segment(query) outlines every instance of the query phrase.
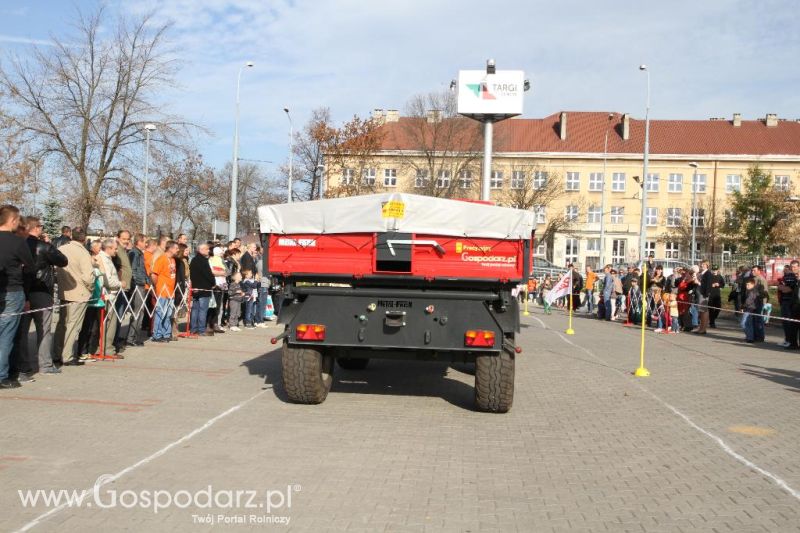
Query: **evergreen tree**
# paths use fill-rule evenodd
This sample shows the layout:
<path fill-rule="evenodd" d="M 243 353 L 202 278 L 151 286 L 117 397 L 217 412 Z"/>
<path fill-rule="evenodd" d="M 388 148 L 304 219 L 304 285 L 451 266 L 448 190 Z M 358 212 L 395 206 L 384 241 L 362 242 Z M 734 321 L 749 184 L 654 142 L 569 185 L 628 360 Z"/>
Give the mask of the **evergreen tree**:
<path fill-rule="evenodd" d="M 63 220 L 61 214 L 61 207 L 60 202 L 56 199 L 51 197 L 44 203 L 44 213 L 42 223 L 44 227 L 42 231 L 54 238 L 61 234 L 61 228 Z"/>

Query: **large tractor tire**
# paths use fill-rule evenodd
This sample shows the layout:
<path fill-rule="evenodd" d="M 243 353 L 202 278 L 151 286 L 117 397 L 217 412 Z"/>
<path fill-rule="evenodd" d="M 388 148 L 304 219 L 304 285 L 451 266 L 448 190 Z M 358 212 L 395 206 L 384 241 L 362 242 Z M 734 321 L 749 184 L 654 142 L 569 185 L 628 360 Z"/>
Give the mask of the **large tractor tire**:
<path fill-rule="evenodd" d="M 292 345 L 284 341 L 282 357 L 282 371 L 284 388 L 290 401 L 305 404 L 319 404 L 325 400 L 331 387 L 334 363 L 334 358 L 313 347 Z"/>
<path fill-rule="evenodd" d="M 337 362 L 341 368 L 348 370 L 364 370 L 368 365 L 370 359 L 364 358 L 360 358 L 338 357 Z"/>
<path fill-rule="evenodd" d="M 480 355 L 476 357 L 475 374 L 475 399 L 476 407 L 482 411 L 498 413 L 505 413 L 509 411 L 513 404 L 515 363 L 514 356 L 503 349 L 498 355 Z"/>

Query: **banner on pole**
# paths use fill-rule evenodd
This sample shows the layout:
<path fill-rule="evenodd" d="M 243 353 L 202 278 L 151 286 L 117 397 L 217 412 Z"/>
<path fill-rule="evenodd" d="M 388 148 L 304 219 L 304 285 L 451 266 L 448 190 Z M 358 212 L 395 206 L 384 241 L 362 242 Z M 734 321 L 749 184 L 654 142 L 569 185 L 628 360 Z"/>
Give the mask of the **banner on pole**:
<path fill-rule="evenodd" d="M 548 304 L 552 304 L 556 299 L 567 296 L 571 293 L 572 271 L 569 270 L 560 278 L 558 282 L 548 293 L 545 298 Z"/>

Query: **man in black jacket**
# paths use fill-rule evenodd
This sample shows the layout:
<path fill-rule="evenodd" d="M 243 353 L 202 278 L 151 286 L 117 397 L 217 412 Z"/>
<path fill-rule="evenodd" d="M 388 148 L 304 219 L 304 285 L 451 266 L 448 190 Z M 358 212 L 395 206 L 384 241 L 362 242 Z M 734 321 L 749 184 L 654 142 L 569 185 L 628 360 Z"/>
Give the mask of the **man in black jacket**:
<path fill-rule="evenodd" d="M 721 294 L 721 289 L 725 287 L 725 282 L 724 277 L 720 274 L 720 270 L 718 266 L 714 265 L 712 269 L 711 285 L 709 301 L 709 324 L 711 328 L 716 328 L 716 320 L 719 314 L 722 305 Z"/>
<path fill-rule="evenodd" d="M 145 264 L 144 254 L 147 238 L 144 234 L 137 234 L 133 240 L 133 246 L 128 253 L 131 270 L 131 289 L 129 295 L 132 312 L 126 339 L 126 346 L 140 346 L 144 344 L 141 333 L 143 321 L 146 315 L 145 308 L 145 298 L 147 291 L 146 286 L 150 283 Z"/>
<path fill-rule="evenodd" d="M 15 366 L 20 370 L 19 381 L 27 381 L 37 370 L 43 373 L 56 374 L 62 372 L 53 364 L 52 351 L 53 338 L 52 327 L 55 276 L 54 267 L 65 267 L 68 263 L 68 259 L 51 244 L 41 240 L 43 227 L 38 217 L 26 217 L 28 236 L 26 241 L 35 263 L 34 278 L 27 298 L 31 310 L 40 309 L 39 311 L 21 316 L 17 337 L 17 358 Z M 31 357 L 28 342 L 28 335 L 31 321 L 34 321 L 37 337 L 37 354 Z"/>
<path fill-rule="evenodd" d="M 192 288 L 192 305 L 190 321 L 190 328 L 191 336 L 207 335 L 214 336 L 214 330 L 206 331 L 206 325 L 209 301 L 216 282 L 209 263 L 209 246 L 205 244 L 200 244 L 197 249 L 197 253 L 190 263 L 190 277 Z"/>
<path fill-rule="evenodd" d="M 698 306 L 699 326 L 695 334 L 706 334 L 710 319 L 708 306 L 711 294 L 712 278 L 712 274 L 709 269 L 709 265 L 707 261 L 700 262 L 700 271 L 698 275 L 699 287 L 699 297 L 697 301 Z"/>
<path fill-rule="evenodd" d="M 247 247 L 247 251 L 243 254 L 240 260 L 241 271 L 247 270 L 255 274 L 256 272 L 256 262 L 255 258 L 257 254 L 256 250 L 257 248 L 256 243 L 250 243 Z"/>
<path fill-rule="evenodd" d="M 72 229 L 68 226 L 63 226 L 61 229 L 61 235 L 54 239 L 52 243 L 56 249 L 65 244 L 67 244 L 71 241 L 72 233 Z"/>
<path fill-rule="evenodd" d="M 34 265 L 30 251 L 24 239 L 15 234 L 21 217 L 18 208 L 12 205 L 0 205 L 0 390 L 20 387 L 19 381 L 9 379 L 9 359 L 22 313 L 25 307 L 25 294 L 31 284 Z"/>

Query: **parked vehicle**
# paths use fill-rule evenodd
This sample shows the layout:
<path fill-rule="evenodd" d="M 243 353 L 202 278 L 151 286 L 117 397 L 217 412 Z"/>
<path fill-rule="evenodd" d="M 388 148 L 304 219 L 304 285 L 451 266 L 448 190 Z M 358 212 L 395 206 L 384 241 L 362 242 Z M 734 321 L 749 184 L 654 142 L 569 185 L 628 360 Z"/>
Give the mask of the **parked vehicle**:
<path fill-rule="evenodd" d="M 382 194 L 374 195 L 259 207 L 259 213 L 266 271 L 284 281 L 283 303 L 277 321 L 286 328 L 273 342 L 283 341 L 282 363 L 284 388 L 293 402 L 316 404 L 324 401 L 331 387 L 335 361 L 347 370 L 364 369 L 373 358 L 475 362 L 475 404 L 481 411 L 506 412 L 512 407 L 514 390 L 515 337 L 520 331 L 518 303 L 511 290 L 529 277 L 534 224 L 532 212 L 407 194 Z"/>

